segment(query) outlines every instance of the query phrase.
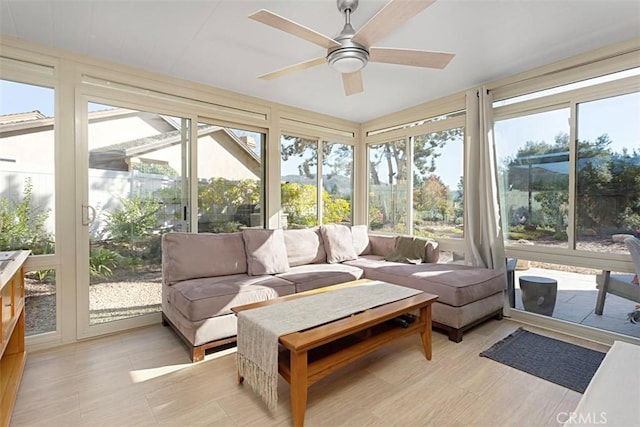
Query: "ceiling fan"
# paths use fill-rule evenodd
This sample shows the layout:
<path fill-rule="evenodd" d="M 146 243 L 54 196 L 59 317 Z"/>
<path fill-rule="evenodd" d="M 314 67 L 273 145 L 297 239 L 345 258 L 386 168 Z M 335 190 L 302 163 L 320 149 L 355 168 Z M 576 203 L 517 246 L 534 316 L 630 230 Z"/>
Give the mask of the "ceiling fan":
<path fill-rule="evenodd" d="M 333 39 L 295 22 L 264 9 L 251 14 L 249 18 L 306 40 L 327 49 L 327 55 L 306 61 L 257 77 L 261 79 L 269 80 L 328 62 L 330 66 L 341 73 L 346 96 L 363 92 L 363 84 L 361 70 L 370 62 L 386 63 L 440 69 L 445 68 L 455 54 L 417 50 L 372 47 L 373 44 L 435 2 L 435 0 L 391 0 L 361 28 L 356 32 L 350 24 L 350 16 L 358 7 L 359 0 L 337 0 L 337 7 L 345 18 L 345 24 L 340 34 Z"/>

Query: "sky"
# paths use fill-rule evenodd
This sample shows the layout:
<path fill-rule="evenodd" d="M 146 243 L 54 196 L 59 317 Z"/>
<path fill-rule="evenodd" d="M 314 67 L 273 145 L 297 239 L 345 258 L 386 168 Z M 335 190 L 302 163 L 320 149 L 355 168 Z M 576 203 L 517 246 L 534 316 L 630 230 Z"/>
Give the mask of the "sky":
<path fill-rule="evenodd" d="M 606 132 L 613 142 L 611 148 L 618 152 L 624 149 L 640 151 L 640 92 L 627 95 L 580 104 L 579 111 L 578 137 L 583 140 L 593 140 Z M 518 149 L 527 141 L 545 141 L 553 144 L 556 135 L 561 132 L 569 133 L 568 119 L 569 113 L 568 108 L 496 122 L 494 129 L 499 164 L 506 156 L 514 156 Z M 38 110 L 46 116 L 54 116 L 54 89 L 0 80 L 0 115 Z M 462 148 L 460 144 L 451 142 L 441 152 L 441 156 L 436 159 L 436 173 L 451 190 L 455 189 L 462 172 Z M 297 174 L 302 158 L 293 158 L 283 164 L 282 175 Z M 250 135 L 260 142 L 260 134 L 235 129 L 237 136 Z M 104 108 L 96 104 L 90 104 L 90 111 Z M 629 72 L 617 73 L 621 77 L 629 76 Z M 630 74 L 637 74 L 640 69 L 636 69 Z M 382 169 L 381 176 L 387 173 Z"/>

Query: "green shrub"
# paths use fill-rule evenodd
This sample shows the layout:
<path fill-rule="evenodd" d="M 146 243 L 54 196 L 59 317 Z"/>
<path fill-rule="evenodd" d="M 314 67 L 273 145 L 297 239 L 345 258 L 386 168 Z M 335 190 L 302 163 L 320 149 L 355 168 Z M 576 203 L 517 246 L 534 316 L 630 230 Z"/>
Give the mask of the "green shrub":
<path fill-rule="evenodd" d="M 118 242 L 129 242 L 133 243 L 151 236 L 155 232 L 158 227 L 158 223 L 157 214 L 160 209 L 160 204 L 158 199 L 152 198 L 144 198 L 139 196 L 128 199 L 119 199 L 124 207 L 105 213 L 106 220 L 105 231 L 111 235 L 111 238 Z"/>
<path fill-rule="evenodd" d="M 118 254 L 113 251 L 103 248 L 90 249 L 90 258 L 89 263 L 90 271 L 90 275 L 96 277 L 100 276 L 105 277 L 109 277 L 112 275 L 112 271 L 118 264 Z"/>
<path fill-rule="evenodd" d="M 33 186 L 30 177 L 25 180 L 22 200 L 14 200 L 7 198 L 0 199 L 0 219 L 3 225 L 0 234 L 0 251 L 14 250 L 19 249 L 27 249 L 31 250 L 33 254 L 43 254 L 52 253 L 54 248 L 52 235 L 46 231 L 45 224 L 49 215 L 49 209 L 45 210 L 40 206 L 34 206 L 32 198 Z"/>

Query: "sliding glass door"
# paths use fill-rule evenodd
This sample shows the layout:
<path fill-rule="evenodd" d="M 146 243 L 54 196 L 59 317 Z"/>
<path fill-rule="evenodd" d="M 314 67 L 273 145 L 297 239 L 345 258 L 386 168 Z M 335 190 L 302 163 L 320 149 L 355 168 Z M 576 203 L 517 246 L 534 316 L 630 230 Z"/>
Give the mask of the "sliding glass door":
<path fill-rule="evenodd" d="M 83 163 L 81 220 L 82 250 L 78 265 L 80 337 L 92 336 L 137 326 L 157 321 L 157 316 L 148 316 L 161 311 L 161 236 L 168 231 L 189 231 L 188 213 L 189 209 L 188 157 L 191 120 L 163 114 L 88 102 L 87 106 L 86 127 L 86 144 L 79 160 Z"/>

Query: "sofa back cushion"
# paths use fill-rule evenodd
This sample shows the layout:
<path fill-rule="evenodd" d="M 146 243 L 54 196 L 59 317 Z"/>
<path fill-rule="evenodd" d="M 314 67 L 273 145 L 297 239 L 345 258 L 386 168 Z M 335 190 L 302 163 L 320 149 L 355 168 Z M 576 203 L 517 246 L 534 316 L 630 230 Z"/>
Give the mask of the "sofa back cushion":
<path fill-rule="evenodd" d="M 189 279 L 247 273 L 247 264 L 244 242 L 241 233 L 222 233 L 218 234 L 202 233 L 198 234 L 178 232 L 170 232 L 162 236 L 162 256 L 163 282 L 168 285 L 172 285 L 177 282 Z"/>
<path fill-rule="evenodd" d="M 367 255 L 371 253 L 371 249 L 368 232 L 368 225 L 352 225 L 351 230 L 353 245 L 357 255 Z"/>
<path fill-rule="evenodd" d="M 352 234 L 350 228 L 344 225 L 338 224 L 321 225 L 321 231 L 324 245 L 327 256 L 327 263 L 336 263 L 356 259 L 358 255 L 355 250 L 352 238 Z"/>
<path fill-rule="evenodd" d="M 283 230 L 279 229 L 272 230 L 268 229 L 246 229 L 242 231 L 247 257 L 248 274 L 251 276 L 282 273 L 287 271 L 289 267 L 284 239 Z"/>
<path fill-rule="evenodd" d="M 291 267 L 302 265 L 324 263 L 326 262 L 326 253 L 319 227 L 312 229 L 306 229 L 284 230 L 284 238 L 286 249 L 288 262 Z"/>

